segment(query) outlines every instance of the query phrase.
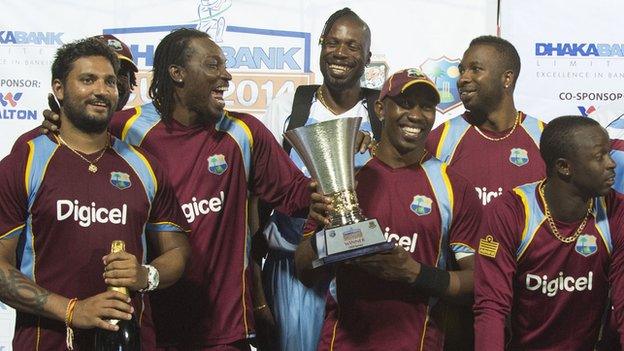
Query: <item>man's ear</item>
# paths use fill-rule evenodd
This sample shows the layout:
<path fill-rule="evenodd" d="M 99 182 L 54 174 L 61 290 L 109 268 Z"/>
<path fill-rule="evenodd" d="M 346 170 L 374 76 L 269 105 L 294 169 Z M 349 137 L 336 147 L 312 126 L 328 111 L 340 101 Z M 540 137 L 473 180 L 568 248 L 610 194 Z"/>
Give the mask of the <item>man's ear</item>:
<path fill-rule="evenodd" d="M 185 72 L 184 68 L 180 66 L 172 64 L 168 68 L 168 72 L 172 80 L 177 83 L 182 83 L 184 82 Z"/>
<path fill-rule="evenodd" d="M 57 100 L 57 101 L 62 102 L 62 101 L 64 97 L 64 86 L 60 79 L 56 78 L 58 79 L 54 79 L 51 85 L 52 89 L 52 91 Z"/>
<path fill-rule="evenodd" d="M 382 101 L 378 100 L 376 100 L 374 106 L 374 110 L 380 121 L 383 122 L 384 117 L 384 105 Z"/>

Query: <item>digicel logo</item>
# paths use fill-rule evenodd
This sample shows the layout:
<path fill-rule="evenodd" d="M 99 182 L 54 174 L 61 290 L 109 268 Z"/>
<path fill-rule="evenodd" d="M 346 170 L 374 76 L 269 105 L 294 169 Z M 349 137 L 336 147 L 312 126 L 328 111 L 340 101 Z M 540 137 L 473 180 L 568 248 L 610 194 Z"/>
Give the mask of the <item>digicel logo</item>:
<path fill-rule="evenodd" d="M 80 205 L 79 200 L 57 200 L 57 221 L 63 221 L 68 219 L 78 222 L 79 225 L 86 228 L 87 227 L 94 223 L 99 223 L 103 224 L 108 223 L 125 225 L 127 218 L 127 205 L 123 204 L 121 208 L 114 208 L 110 209 L 102 207 L 96 207 L 95 202 L 91 202 L 90 206 Z"/>
<path fill-rule="evenodd" d="M 570 292 L 579 291 L 592 290 L 593 276 L 593 272 L 589 271 L 587 276 L 582 276 L 577 278 L 570 276 L 564 276 L 563 272 L 559 272 L 558 276 L 550 280 L 546 274 L 542 276 L 531 274 L 527 274 L 526 279 L 526 288 L 531 291 L 539 291 L 541 288 L 541 293 L 546 295 L 549 297 L 553 297 L 560 291 L 565 291 Z"/>

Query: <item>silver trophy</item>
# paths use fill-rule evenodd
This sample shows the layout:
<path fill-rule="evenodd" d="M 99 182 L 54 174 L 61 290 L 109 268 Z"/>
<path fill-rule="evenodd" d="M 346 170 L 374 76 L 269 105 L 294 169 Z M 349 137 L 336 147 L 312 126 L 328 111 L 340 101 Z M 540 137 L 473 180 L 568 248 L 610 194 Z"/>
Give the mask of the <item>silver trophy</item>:
<path fill-rule="evenodd" d="M 316 243 L 319 258 L 312 263 L 314 268 L 327 264 L 337 262 L 371 253 L 389 250 L 395 245 L 387 242 L 376 219 L 366 219 L 360 210 L 355 190 L 354 167 L 354 145 L 362 117 L 341 118 L 301 127 L 287 131 L 284 136 L 300 156 L 311 175 L 318 182 L 320 190 L 324 195 L 332 198 L 333 209 L 329 214 L 331 223 L 322 231 L 316 233 Z"/>

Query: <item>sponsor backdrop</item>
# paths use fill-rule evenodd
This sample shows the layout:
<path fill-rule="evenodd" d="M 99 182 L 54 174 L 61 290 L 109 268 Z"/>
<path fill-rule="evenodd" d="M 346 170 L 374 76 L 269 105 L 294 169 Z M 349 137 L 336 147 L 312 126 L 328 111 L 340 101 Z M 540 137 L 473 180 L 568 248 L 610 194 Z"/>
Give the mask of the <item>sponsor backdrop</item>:
<path fill-rule="evenodd" d="M 519 82 L 516 89 L 516 106 L 536 117 L 547 121 L 561 115 L 577 115 L 592 116 L 597 110 L 614 111 L 614 118 L 624 113 L 624 45 L 623 37 L 624 29 L 618 24 L 621 20 L 619 15 L 624 8 L 624 2 L 617 0 L 602 0 L 589 3 L 581 0 L 554 0 L 550 1 L 528 0 L 523 1 L 501 0 L 500 15 L 501 36 L 511 41 L 518 49 L 522 62 L 522 67 Z M 605 126 L 611 121 L 600 121 Z"/>
<path fill-rule="evenodd" d="M 155 48 L 161 38 L 174 28 L 189 27 L 208 32 L 223 49 L 233 78 L 226 96 L 228 109 L 249 112 L 261 118 L 268 103 L 276 96 L 301 84 L 318 83 L 323 79 L 318 69 L 318 38 L 327 17 L 336 10 L 348 5 L 371 26 L 373 57 L 361 84 L 370 87 L 380 87 L 388 73 L 407 67 L 419 67 L 433 78 L 442 96 L 437 123 L 463 112 L 456 89 L 458 61 L 471 39 L 481 34 L 496 34 L 498 22 L 501 35 L 516 45 L 522 60 L 522 70 L 516 92 L 517 108 L 547 121 L 562 114 L 591 115 L 595 110 L 604 108 L 624 112 L 624 42 L 618 16 L 624 9 L 624 3 L 619 0 L 594 1 L 590 5 L 581 0 L 522 1 L 504 0 L 485 0 L 468 1 L 458 0 L 394 0 L 383 2 L 367 0 L 351 1 L 323 0 L 276 1 L 240 0 L 210 0 L 56 1 L 0 1 L 4 16 L 0 28 L 0 157 L 8 153 L 14 140 L 22 133 L 40 125 L 50 85 L 50 68 L 55 50 L 61 45 L 76 39 L 103 33 L 113 34 L 129 45 L 139 68 L 139 85 L 131 97 L 130 104 L 139 104 L 149 101 L 147 93 Z M 10 350 L 14 312 L 0 302 L 0 351 Z"/>

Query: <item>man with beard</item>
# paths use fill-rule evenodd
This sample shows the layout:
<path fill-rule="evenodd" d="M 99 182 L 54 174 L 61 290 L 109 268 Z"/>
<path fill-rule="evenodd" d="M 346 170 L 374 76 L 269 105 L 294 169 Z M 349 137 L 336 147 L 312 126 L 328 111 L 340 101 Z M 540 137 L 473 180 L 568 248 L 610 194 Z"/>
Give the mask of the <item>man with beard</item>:
<path fill-rule="evenodd" d="M 439 308 L 439 298 L 453 300 L 472 295 L 472 269 L 474 260 L 473 235 L 477 231 L 482 209 L 478 204 L 471 185 L 424 149 L 425 141 L 435 119 L 435 107 L 441 100 L 433 82 L 417 69 L 407 69 L 394 74 L 385 83 L 375 107 L 377 113 L 383 120 L 382 137 L 374 156 L 356 175 L 358 200 L 363 213 L 368 218 L 376 218 L 389 240 L 397 240 L 397 246 L 394 250 L 353 259 L 335 266 L 335 285 L 330 288 L 325 319 L 318 350 L 442 350 L 444 341 L 442 326 L 443 313 Z M 316 257 L 312 232 L 308 231 L 296 252 L 296 267 L 301 278 L 305 281 L 318 277 L 322 272 L 311 271 L 312 262 Z M 328 208 L 328 198 L 314 193 L 311 214 L 315 220 L 324 225 L 330 222 L 324 216 Z M 446 270 L 449 252 L 457 261 L 461 270 L 450 272 Z"/>
<path fill-rule="evenodd" d="M 88 350 L 93 348 L 93 327 L 114 331 L 119 328 L 110 319 L 130 319 L 133 313 L 142 324 L 141 337 L 144 349 L 153 348 L 155 343 L 151 320 L 150 305 L 141 292 L 170 286 L 182 275 L 190 250 L 186 237 L 184 218 L 169 181 L 152 157 L 109 135 L 107 128 L 117 102 L 116 73 L 119 65 L 118 58 L 107 46 L 92 38 L 65 45 L 59 49 L 52 67 L 52 90 L 61 104 L 60 117 L 64 127 L 57 136 L 42 135 L 17 146 L 13 152 L 0 162 L 0 250 L 0 299 L 17 310 L 16 328 L 13 343 L 13 350 L 64 350 L 73 346 L 72 327 L 76 329 L 75 349 Z M 112 240 L 124 240 L 126 252 L 109 254 Z M 107 286 L 127 287 L 131 292 L 130 297 L 115 291 L 106 291 Z M 146 244 L 150 245 L 152 262 L 145 264 Z"/>
<path fill-rule="evenodd" d="M 150 90 L 153 103 L 120 112 L 113 120 L 111 131 L 131 143 L 145 148 L 157 156 L 171 173 L 174 187 L 192 231 L 190 238 L 193 256 L 185 275 L 176 286 L 152 296 L 155 306 L 154 313 L 159 347 L 171 350 L 206 349 L 248 350 L 248 339 L 255 335 L 251 290 L 252 278 L 249 250 L 251 238 L 248 223 L 248 204 L 250 196 L 256 196 L 271 206 L 279 206 L 286 215 L 305 215 L 309 202 L 308 179 L 296 168 L 265 126 L 252 116 L 225 110 L 224 94 L 232 77 L 226 70 L 224 54 L 207 34 L 196 30 L 181 29 L 168 34 L 158 45 L 154 58 L 154 76 Z"/>
<path fill-rule="evenodd" d="M 476 350 L 503 350 L 506 346 L 513 350 L 593 350 L 600 334 L 610 291 L 613 306 L 614 321 L 621 341 L 624 337 L 624 222 L 624 196 L 611 189 L 615 180 L 615 164 L 610 155 L 609 138 L 607 133 L 595 120 L 574 116 L 564 116 L 551 121 L 544 130 L 540 143 L 540 151 L 546 165 L 547 179 L 515 188 L 490 207 L 482 229 L 475 270 L 475 312 Z M 505 338 L 505 326 L 508 316 L 511 320 L 511 334 Z"/>
<path fill-rule="evenodd" d="M 371 157 L 365 153 L 372 129 L 371 124 L 380 125 L 372 107 L 380 91 L 360 88 L 360 79 L 370 59 L 370 28 L 360 17 L 347 7 L 334 13 L 328 18 L 319 41 L 321 45 L 320 69 L 324 79 L 322 85 L 299 86 L 295 93 L 285 94 L 273 100 L 265 115 L 267 125 L 298 167 L 309 176 L 301 158 L 283 139 L 283 133 L 287 130 L 337 118 L 360 116 L 363 120 L 361 128 L 369 134 L 359 133 L 356 145 L 360 145 L 360 153 L 355 156 L 356 167 L 361 167 Z M 277 338 L 274 348 L 286 351 L 303 351 L 316 349 L 324 314 L 325 298 L 328 282 L 320 282 L 309 289 L 296 278 L 294 270 L 294 252 L 301 239 L 301 233 L 305 219 L 288 217 L 276 208 L 264 232 L 269 248 L 263 269 L 264 287 L 269 300 L 262 308 L 270 308 L 274 315 L 277 328 Z"/>
<path fill-rule="evenodd" d="M 501 38 L 490 36 L 482 36 L 472 40 L 459 65 L 460 77 L 457 84 L 462 102 L 467 111 L 463 114 L 447 121 L 432 131 L 427 142 L 427 149 L 439 159 L 447 163 L 449 167 L 463 176 L 473 185 L 481 204 L 485 206 L 498 196 L 518 185 L 539 180 L 544 177 L 544 165 L 539 155 L 538 143 L 543 127 L 542 122 L 517 110 L 514 103 L 513 94 L 521 66 L 519 55 L 512 44 Z M 473 321 L 471 309 L 467 306 L 450 306 L 448 325 L 446 329 L 447 351 L 456 350 L 470 350 L 473 343 Z"/>

